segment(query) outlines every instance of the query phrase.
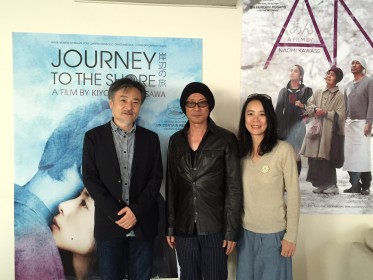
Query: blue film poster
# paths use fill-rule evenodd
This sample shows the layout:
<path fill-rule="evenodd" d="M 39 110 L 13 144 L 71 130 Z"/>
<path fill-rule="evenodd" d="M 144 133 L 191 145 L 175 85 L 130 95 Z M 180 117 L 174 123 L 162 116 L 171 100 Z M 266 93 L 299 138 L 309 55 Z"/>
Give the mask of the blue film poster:
<path fill-rule="evenodd" d="M 95 253 L 95 241 L 93 237 L 93 221 L 94 205 L 85 192 L 81 177 L 81 159 L 83 138 L 85 131 L 109 121 L 111 117 L 108 101 L 107 91 L 111 83 L 118 78 L 130 77 L 143 83 L 147 90 L 147 96 L 140 113 L 138 124 L 157 132 L 160 136 L 164 165 L 166 161 L 166 151 L 169 136 L 184 126 L 186 119 L 179 105 L 179 97 L 184 86 L 190 81 L 202 81 L 202 40 L 186 38 L 162 38 L 32 33 L 13 33 L 14 121 L 15 167 L 15 258 L 16 279 L 59 279 L 84 277 L 88 279 L 98 279 L 97 260 Z M 165 244 L 163 225 L 160 224 L 160 236 L 156 243 L 153 276 L 162 278 L 177 277 L 176 256 Z M 59 210 L 63 207 L 72 211 L 62 216 Z M 56 226 L 56 219 L 58 219 L 58 230 L 53 230 Z"/>

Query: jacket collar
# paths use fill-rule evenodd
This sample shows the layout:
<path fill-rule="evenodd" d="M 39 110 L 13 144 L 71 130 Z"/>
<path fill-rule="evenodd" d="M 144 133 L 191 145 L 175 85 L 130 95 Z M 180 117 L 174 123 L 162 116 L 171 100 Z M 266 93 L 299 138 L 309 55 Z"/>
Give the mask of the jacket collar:
<path fill-rule="evenodd" d="M 298 89 L 296 89 L 292 90 L 290 86 L 291 82 L 289 81 L 286 87 L 287 91 L 289 92 L 293 92 L 293 91 L 297 93 L 298 93 L 299 91 L 302 96 L 306 88 L 304 84 L 303 83 L 301 84 L 300 85 Z"/>
<path fill-rule="evenodd" d="M 339 91 L 339 90 L 338 86 L 334 86 L 336 87 L 330 88 L 325 87 L 324 92 L 328 91 L 334 94 L 335 93 L 338 91 Z"/>

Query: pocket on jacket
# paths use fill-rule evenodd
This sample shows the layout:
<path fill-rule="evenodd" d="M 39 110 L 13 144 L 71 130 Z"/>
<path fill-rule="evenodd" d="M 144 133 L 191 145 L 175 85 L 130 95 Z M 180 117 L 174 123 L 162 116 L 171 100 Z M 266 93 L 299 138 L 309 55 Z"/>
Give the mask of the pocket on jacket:
<path fill-rule="evenodd" d="M 202 158 L 203 157 L 212 158 L 218 158 L 224 156 L 224 151 L 222 150 L 206 150 L 201 153 Z"/>
<path fill-rule="evenodd" d="M 204 150 L 200 155 L 200 161 L 206 170 L 208 170 L 211 168 L 217 172 L 221 172 L 221 171 L 224 167 L 224 151 L 222 150 Z"/>

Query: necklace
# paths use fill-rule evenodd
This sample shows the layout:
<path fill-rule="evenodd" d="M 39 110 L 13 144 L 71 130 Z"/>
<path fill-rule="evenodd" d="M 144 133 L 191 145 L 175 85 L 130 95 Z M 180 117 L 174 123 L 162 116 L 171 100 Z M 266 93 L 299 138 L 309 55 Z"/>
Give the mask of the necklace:
<path fill-rule="evenodd" d="M 353 82 L 354 87 L 355 86 L 365 77 L 363 76 L 362 76 L 356 80 L 354 78 Z"/>

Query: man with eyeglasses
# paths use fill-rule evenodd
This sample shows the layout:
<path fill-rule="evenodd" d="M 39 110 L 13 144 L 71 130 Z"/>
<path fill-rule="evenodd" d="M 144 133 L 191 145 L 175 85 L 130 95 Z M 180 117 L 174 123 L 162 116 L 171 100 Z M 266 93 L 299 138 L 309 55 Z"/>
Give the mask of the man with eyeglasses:
<path fill-rule="evenodd" d="M 142 83 L 125 77 L 117 80 L 110 85 L 108 92 L 109 104 L 112 115 L 111 120 L 86 132 L 84 139 L 82 162 L 82 172 L 83 182 L 95 202 L 95 214 L 94 235 L 96 240 L 98 260 L 101 280 L 116 280 L 125 278 L 127 271 L 129 279 L 142 280 L 148 280 L 152 277 L 153 249 L 154 240 L 157 235 L 159 214 L 157 201 L 163 177 L 163 171 L 159 138 L 157 134 L 140 126 L 136 122 L 147 93 Z"/>
<path fill-rule="evenodd" d="M 167 242 L 171 248 L 176 248 L 182 279 L 199 280 L 197 279 L 212 280 L 227 279 L 227 257 L 234 250 L 240 229 L 242 205 L 242 185 L 237 140 L 233 133 L 216 125 L 210 117 L 210 112 L 214 109 L 215 102 L 213 94 L 205 84 L 198 82 L 192 82 L 185 87 L 180 97 L 180 105 L 188 120 L 184 128 L 170 137 L 168 151 L 166 189 L 167 225 Z"/>

